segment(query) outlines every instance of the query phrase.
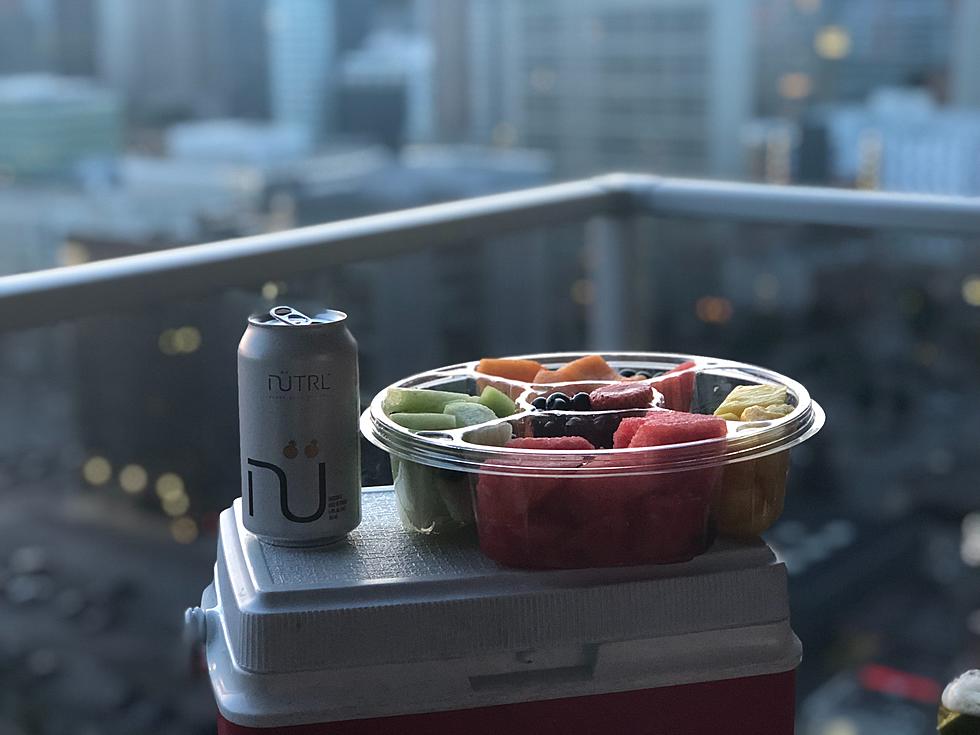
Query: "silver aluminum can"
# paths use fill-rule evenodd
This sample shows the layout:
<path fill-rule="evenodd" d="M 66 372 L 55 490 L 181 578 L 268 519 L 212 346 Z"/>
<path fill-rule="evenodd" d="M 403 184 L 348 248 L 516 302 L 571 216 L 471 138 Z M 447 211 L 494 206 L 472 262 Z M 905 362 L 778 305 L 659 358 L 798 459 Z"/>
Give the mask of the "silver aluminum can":
<path fill-rule="evenodd" d="M 238 349 L 238 375 L 242 489 L 242 517 L 245 528 L 270 543 L 295 546 L 320 545 L 339 540 L 360 523 L 360 451 L 358 427 L 359 408 L 357 344 L 346 327 L 346 313 L 328 309 L 310 317 L 288 306 L 279 306 L 251 317 Z"/>

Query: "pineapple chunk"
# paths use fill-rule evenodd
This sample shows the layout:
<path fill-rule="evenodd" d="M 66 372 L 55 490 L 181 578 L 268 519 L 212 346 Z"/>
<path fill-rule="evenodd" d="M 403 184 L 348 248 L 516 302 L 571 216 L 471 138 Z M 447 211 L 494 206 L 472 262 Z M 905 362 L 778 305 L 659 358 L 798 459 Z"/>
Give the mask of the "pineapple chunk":
<path fill-rule="evenodd" d="M 769 384 L 738 386 L 733 389 L 714 413 L 717 417 L 728 413 L 741 417 L 744 421 L 743 412 L 750 407 L 761 407 L 785 404 L 787 397 L 786 387 Z"/>
<path fill-rule="evenodd" d="M 741 421 L 763 421 L 772 420 L 784 417 L 793 411 L 794 407 L 788 404 L 776 404 L 764 407 L 762 406 L 750 406 L 745 409 L 741 416 Z"/>

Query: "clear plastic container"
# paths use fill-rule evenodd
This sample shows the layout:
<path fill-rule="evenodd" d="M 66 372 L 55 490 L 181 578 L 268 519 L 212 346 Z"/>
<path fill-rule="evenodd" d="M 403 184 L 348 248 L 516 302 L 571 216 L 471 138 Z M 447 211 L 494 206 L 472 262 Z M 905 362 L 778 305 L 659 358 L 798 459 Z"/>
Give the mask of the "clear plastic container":
<path fill-rule="evenodd" d="M 406 378 L 380 392 L 362 416 L 362 431 L 369 440 L 390 453 L 401 521 L 407 529 L 427 533 L 463 528 L 475 520 L 483 553 L 502 564 L 528 568 L 571 568 L 685 561 L 705 551 L 716 532 L 731 537 L 752 537 L 772 525 L 782 510 L 790 449 L 818 432 L 825 415 L 800 383 L 772 371 L 742 363 L 689 355 L 650 353 L 602 353 L 614 369 L 648 372 L 655 392 L 650 407 L 607 411 L 536 411 L 530 401 L 557 391 L 570 395 L 617 382 L 613 380 L 534 384 L 481 374 L 473 362 L 449 366 Z M 650 447 L 611 448 L 613 434 L 624 418 L 673 411 L 711 415 L 735 386 L 764 384 L 784 386 L 792 412 L 767 421 L 727 421 L 725 436 Z M 411 431 L 389 419 L 382 405 L 389 388 L 426 388 L 475 395 L 488 383 L 511 396 L 518 403 L 515 415 L 460 429 L 437 431 Z M 504 446 L 508 439 L 557 435 L 584 435 L 596 449 L 533 449 Z M 555 369 L 588 353 L 520 356 Z"/>

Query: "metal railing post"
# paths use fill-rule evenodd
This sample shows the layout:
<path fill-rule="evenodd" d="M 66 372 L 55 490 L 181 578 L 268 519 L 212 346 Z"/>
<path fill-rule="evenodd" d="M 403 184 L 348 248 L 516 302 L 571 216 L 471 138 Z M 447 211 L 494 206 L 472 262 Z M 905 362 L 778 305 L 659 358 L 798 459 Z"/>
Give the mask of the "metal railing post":
<path fill-rule="evenodd" d="M 636 222 L 632 215 L 624 213 L 593 218 L 585 224 L 587 276 L 591 286 L 591 300 L 587 308 L 586 344 L 590 350 L 610 350 L 623 349 L 634 344 L 633 325 L 629 319 L 630 305 L 633 293 L 633 266 L 636 250 Z"/>

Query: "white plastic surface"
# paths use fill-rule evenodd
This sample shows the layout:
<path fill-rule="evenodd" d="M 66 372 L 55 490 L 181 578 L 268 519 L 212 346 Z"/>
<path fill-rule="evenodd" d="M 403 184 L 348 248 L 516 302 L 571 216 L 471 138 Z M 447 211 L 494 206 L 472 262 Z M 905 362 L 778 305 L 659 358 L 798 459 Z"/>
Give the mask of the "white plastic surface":
<path fill-rule="evenodd" d="M 683 564 L 611 569 L 538 572 L 503 569 L 481 556 L 472 537 L 452 542 L 408 535 L 398 525 L 391 490 L 365 491 L 363 522 L 347 542 L 317 550 L 266 546 L 241 526 L 239 502 L 222 514 L 215 582 L 204 593 L 209 671 L 218 705 L 225 718 L 241 725 L 261 727 L 460 708 L 617 691 L 780 672 L 797 666 L 801 649 L 789 626 L 785 568 L 764 544 L 718 544 L 703 556 Z"/>

